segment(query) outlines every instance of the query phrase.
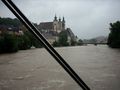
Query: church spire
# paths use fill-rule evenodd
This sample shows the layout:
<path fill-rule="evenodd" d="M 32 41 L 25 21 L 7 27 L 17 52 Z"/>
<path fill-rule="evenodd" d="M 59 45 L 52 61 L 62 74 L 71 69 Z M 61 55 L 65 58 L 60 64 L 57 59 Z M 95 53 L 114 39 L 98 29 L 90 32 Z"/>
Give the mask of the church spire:
<path fill-rule="evenodd" d="M 55 13 L 54 21 L 57 21 L 57 17 Z"/>
<path fill-rule="evenodd" d="M 65 30 L 65 20 L 63 16 L 62 23 L 62 30 Z"/>
<path fill-rule="evenodd" d="M 62 22 L 65 23 L 65 20 L 63 15 L 63 19 Z"/>
<path fill-rule="evenodd" d="M 59 16 L 59 22 L 61 22 L 61 18 Z"/>

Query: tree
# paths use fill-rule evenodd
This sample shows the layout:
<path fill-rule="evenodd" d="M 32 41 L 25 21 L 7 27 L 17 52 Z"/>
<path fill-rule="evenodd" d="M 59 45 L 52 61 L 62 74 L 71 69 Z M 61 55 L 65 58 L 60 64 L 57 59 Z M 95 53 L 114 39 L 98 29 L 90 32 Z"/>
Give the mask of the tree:
<path fill-rule="evenodd" d="M 52 45 L 55 47 L 59 47 L 60 46 L 58 41 L 54 41 Z"/>
<path fill-rule="evenodd" d="M 75 40 L 71 39 L 71 46 L 75 46 L 77 43 Z"/>
<path fill-rule="evenodd" d="M 18 44 L 19 50 L 23 50 L 30 49 L 32 45 L 30 40 L 28 36 L 24 35 L 22 35 L 18 37 Z"/>
<path fill-rule="evenodd" d="M 79 39 L 77 44 L 79 45 L 83 45 L 83 41 L 80 39 Z"/>
<path fill-rule="evenodd" d="M 6 18 L 1 18 L 0 16 L 0 29 L 2 29 L 2 34 L 0 34 L 0 53 L 2 53 L 15 52 L 19 50 L 17 49 L 22 50 L 24 50 L 29 49 L 33 46 L 37 48 L 41 48 L 42 46 L 42 45 L 38 39 L 36 39 L 36 37 L 29 32 L 23 25 L 22 27 L 22 24 L 19 20 L 15 18 L 16 19 Z M 19 27 L 23 32 L 24 30 L 24 34 L 22 35 L 16 35 L 13 33 L 14 34 L 9 34 L 9 30 L 6 30 L 10 27 L 17 28 L 17 31 Z M 35 24 L 36 26 L 38 25 L 36 24 Z"/>
<path fill-rule="evenodd" d="M 18 19 L 14 18 L 16 19 L 6 18 L 1 18 L 0 16 L 0 25 L 4 25 L 17 27 L 21 25 L 21 23 Z"/>
<path fill-rule="evenodd" d="M 118 21 L 114 23 L 110 23 L 110 33 L 108 37 L 108 43 L 109 47 L 116 48 L 120 48 L 120 21 Z"/>
<path fill-rule="evenodd" d="M 31 33 L 29 31 L 25 31 L 24 34 L 29 38 L 31 42 L 31 46 L 33 46 L 37 48 L 39 48 L 43 47 L 43 46 L 39 40 Z"/>
<path fill-rule="evenodd" d="M 60 46 L 68 46 L 70 44 L 66 41 L 68 41 L 68 36 L 66 31 L 62 31 L 61 33 L 60 31 L 59 38 L 58 42 Z"/>
<path fill-rule="evenodd" d="M 0 53 L 4 53 L 17 52 L 18 50 L 18 43 L 15 35 L 7 34 L 8 33 L 3 33 L 0 37 Z"/>

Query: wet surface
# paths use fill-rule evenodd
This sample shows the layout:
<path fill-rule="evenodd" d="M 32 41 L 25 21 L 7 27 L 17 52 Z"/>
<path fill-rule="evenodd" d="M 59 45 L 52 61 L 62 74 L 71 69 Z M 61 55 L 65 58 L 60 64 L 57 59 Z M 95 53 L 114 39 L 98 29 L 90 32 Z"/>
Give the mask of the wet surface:
<path fill-rule="evenodd" d="M 18 53 L 10 54 L 4 54 L 0 55 L 0 90 L 82 90 L 71 78 L 58 64 L 49 54 L 45 49 L 30 49 L 32 50 L 19 51 Z M 87 84 L 91 89 L 92 90 L 119 90 L 120 88 L 120 50 L 115 49 L 111 49 L 106 46 L 102 45 L 100 46 L 96 46 L 88 45 L 88 46 L 60 48 L 56 48 L 56 49 L 64 58 L 79 75 Z"/>

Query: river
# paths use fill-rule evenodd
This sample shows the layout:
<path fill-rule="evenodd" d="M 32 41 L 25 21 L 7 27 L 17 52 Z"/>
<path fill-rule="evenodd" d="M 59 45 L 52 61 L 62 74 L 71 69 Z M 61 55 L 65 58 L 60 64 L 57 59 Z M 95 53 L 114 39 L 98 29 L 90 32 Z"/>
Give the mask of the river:
<path fill-rule="evenodd" d="M 25 50 L 10 54 L 1 54 L 0 57 L 0 90 L 82 90 L 61 67 L 48 52 L 44 49 L 31 49 L 29 50 Z M 99 45 L 95 46 L 93 45 L 89 45 L 87 46 L 66 47 L 59 48 L 55 48 L 71 66 L 86 83 L 91 89 L 92 90 L 120 90 L 120 50 L 118 49 L 113 49 L 109 48 L 105 45 Z"/>

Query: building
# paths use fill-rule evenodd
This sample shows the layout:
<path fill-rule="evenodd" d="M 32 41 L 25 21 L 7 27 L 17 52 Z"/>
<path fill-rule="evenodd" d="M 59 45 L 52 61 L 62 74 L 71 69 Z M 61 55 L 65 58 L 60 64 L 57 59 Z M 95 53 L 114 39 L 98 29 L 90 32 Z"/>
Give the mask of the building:
<path fill-rule="evenodd" d="M 42 22 L 38 25 L 38 29 L 43 33 L 49 33 L 58 34 L 62 31 L 65 30 L 65 21 L 64 17 L 63 17 L 62 21 L 60 17 L 58 20 L 56 15 L 55 14 L 54 20 L 51 22 Z"/>
<path fill-rule="evenodd" d="M 0 34 L 3 34 L 1 33 L 6 32 L 10 34 L 21 35 L 23 35 L 23 31 L 19 29 L 21 28 L 17 27 L 16 27 L 12 25 L 0 25 Z"/>
<path fill-rule="evenodd" d="M 70 28 L 67 28 L 66 31 L 68 37 L 68 41 L 66 41 L 70 44 L 68 45 L 71 45 L 71 42 L 74 41 L 76 42 L 77 40 L 77 35 L 76 37 Z"/>
<path fill-rule="evenodd" d="M 37 26 L 40 31 L 47 39 L 51 44 L 58 39 L 58 35 L 60 32 L 65 30 L 65 20 L 63 16 L 62 21 L 60 17 L 59 20 L 55 14 L 55 16 L 52 22 L 42 22 Z"/>
<path fill-rule="evenodd" d="M 60 32 L 65 31 L 66 32 L 68 36 L 68 40 L 69 44 L 71 44 L 71 40 L 74 41 L 76 41 L 76 37 L 70 28 L 66 28 L 65 20 L 64 16 L 61 21 L 61 18 L 58 19 L 56 15 L 55 16 L 52 22 L 41 22 L 37 27 L 40 31 L 51 44 L 54 44 L 52 43 L 58 40 L 58 36 Z"/>

